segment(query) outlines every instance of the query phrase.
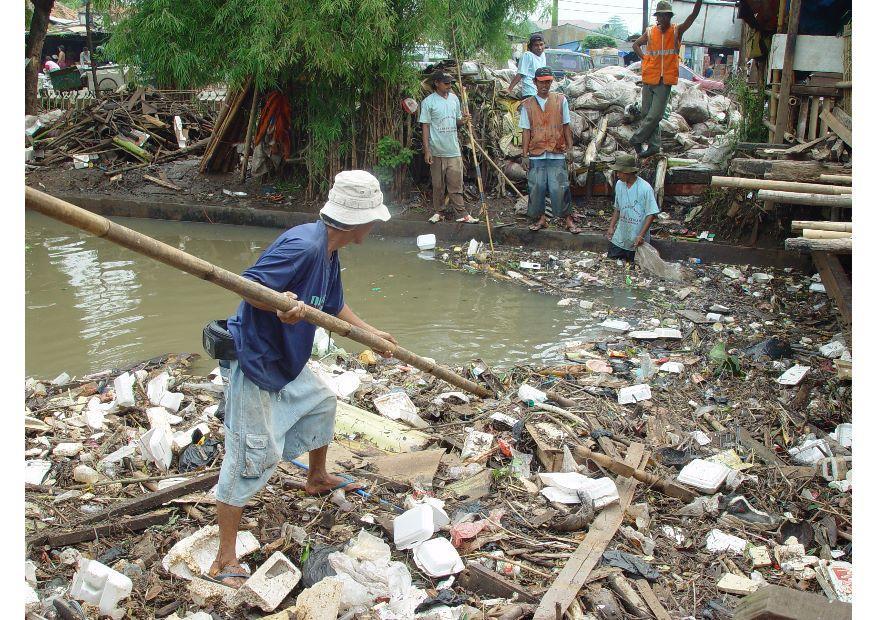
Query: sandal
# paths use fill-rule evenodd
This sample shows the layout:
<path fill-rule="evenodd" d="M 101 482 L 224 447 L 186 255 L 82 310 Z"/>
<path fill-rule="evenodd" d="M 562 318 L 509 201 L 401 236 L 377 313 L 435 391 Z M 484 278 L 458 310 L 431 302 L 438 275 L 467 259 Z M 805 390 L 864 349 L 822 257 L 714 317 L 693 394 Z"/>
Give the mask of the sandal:
<path fill-rule="evenodd" d="M 544 228 L 546 228 L 546 223 L 537 222 L 530 225 L 529 228 L 530 231 L 538 231 Z"/>
<path fill-rule="evenodd" d="M 580 228 L 575 225 L 569 225 L 571 226 L 566 226 L 566 231 L 570 233 L 571 234 L 579 234 L 584 231 Z"/>
<path fill-rule="evenodd" d="M 205 580 L 221 585 L 237 589 L 240 587 L 224 582 L 228 579 L 240 579 L 247 580 L 250 576 L 241 565 L 226 564 L 214 575 L 210 575 L 209 572 L 201 574 L 200 577 Z"/>

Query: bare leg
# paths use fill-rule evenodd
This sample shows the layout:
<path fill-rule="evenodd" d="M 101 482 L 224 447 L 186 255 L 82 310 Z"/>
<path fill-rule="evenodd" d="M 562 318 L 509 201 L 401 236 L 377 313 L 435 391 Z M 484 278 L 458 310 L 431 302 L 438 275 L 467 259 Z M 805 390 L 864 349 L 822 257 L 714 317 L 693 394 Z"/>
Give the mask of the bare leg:
<path fill-rule="evenodd" d="M 327 492 L 340 485 L 344 484 L 347 480 L 343 478 L 327 473 L 326 460 L 328 444 L 319 448 L 309 451 L 309 468 L 305 490 L 309 494 L 314 495 Z M 343 488 L 350 491 L 362 487 L 357 483 L 351 483 Z"/>
<path fill-rule="evenodd" d="M 209 571 L 210 576 L 214 576 L 227 570 L 244 572 L 240 566 L 236 554 L 236 538 L 243 512 L 243 508 L 234 506 L 217 501 L 216 507 L 219 529 L 219 549 L 215 560 Z M 222 579 L 225 584 L 235 588 L 241 586 L 246 579 L 236 577 L 232 578 Z"/>

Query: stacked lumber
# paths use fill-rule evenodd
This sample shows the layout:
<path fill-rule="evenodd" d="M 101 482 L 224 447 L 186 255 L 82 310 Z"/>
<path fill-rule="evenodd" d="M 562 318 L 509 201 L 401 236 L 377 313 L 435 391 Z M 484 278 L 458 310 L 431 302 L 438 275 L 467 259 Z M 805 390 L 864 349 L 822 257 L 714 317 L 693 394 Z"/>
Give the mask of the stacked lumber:
<path fill-rule="evenodd" d="M 239 156 L 236 146 L 243 141 L 249 124 L 249 115 L 245 112 L 252 108 L 252 97 L 256 95 L 251 78 L 249 78 L 242 87 L 230 92 L 215 124 L 215 129 L 211 135 L 200 165 L 200 172 L 227 172 L 236 168 Z"/>

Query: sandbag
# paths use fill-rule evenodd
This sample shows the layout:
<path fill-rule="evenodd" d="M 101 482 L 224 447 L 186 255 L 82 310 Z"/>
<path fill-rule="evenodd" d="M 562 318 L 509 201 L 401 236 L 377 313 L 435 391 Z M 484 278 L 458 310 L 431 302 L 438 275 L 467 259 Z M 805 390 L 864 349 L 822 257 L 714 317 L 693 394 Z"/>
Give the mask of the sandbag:
<path fill-rule="evenodd" d="M 609 135 L 613 137 L 618 143 L 624 146 L 628 146 L 630 144 L 631 138 L 635 130 L 632 125 L 624 124 L 613 128 L 609 128 Z"/>
<path fill-rule="evenodd" d="M 654 247 L 646 242 L 637 247 L 635 255 L 635 261 L 641 268 L 657 277 L 677 282 L 683 282 L 684 278 L 680 264 L 663 261 Z"/>
<path fill-rule="evenodd" d="M 706 164 L 710 164 L 721 168 L 725 166 L 731 158 L 734 152 L 734 147 L 731 141 L 725 135 L 721 138 L 718 138 L 706 151 L 701 161 Z"/>
<path fill-rule="evenodd" d="M 576 110 L 594 110 L 601 111 L 606 109 L 610 104 L 609 102 L 602 100 L 596 98 L 594 92 L 587 92 L 582 95 L 573 101 L 570 107 Z"/>
<path fill-rule="evenodd" d="M 638 100 L 638 90 L 635 85 L 624 81 L 618 81 L 613 80 L 594 92 L 595 99 L 599 101 L 605 101 L 612 105 L 618 106 L 624 108 L 628 105 Z"/>
<path fill-rule="evenodd" d="M 574 137 L 575 142 L 580 140 L 581 136 L 585 133 L 589 126 L 582 115 L 577 112 L 572 110 L 570 113 L 571 122 L 570 123 L 573 139 Z"/>
<path fill-rule="evenodd" d="M 691 88 L 678 98 L 676 111 L 690 123 L 705 122 L 710 116 L 707 94 L 698 88 Z"/>
<path fill-rule="evenodd" d="M 660 128 L 663 134 L 672 136 L 679 133 L 686 133 L 690 131 L 690 127 L 684 117 L 677 113 L 672 112 L 665 118 L 660 121 Z"/>
<path fill-rule="evenodd" d="M 585 77 L 585 75 L 574 78 L 566 88 L 565 93 L 570 99 L 574 99 L 582 95 L 587 92 Z"/>
<path fill-rule="evenodd" d="M 607 122 L 607 127 L 616 127 L 622 125 L 624 122 L 624 116 L 623 112 L 610 112 L 606 114 Z"/>

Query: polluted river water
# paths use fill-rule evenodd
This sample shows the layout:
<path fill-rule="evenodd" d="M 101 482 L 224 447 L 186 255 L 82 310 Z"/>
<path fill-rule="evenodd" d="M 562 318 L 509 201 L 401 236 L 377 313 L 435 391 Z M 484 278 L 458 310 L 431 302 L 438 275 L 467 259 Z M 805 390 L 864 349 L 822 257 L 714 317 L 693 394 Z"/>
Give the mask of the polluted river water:
<path fill-rule="evenodd" d="M 201 330 L 209 320 L 230 316 L 240 300 L 229 291 L 37 213 L 26 213 L 25 287 L 25 375 L 51 379 L 63 372 L 77 376 L 134 363 L 166 353 L 191 352 L 203 355 L 194 365 L 196 371 L 208 372 L 215 364 L 201 348 Z M 561 359 L 562 343 L 583 338 L 593 331 L 594 319 L 577 306 L 559 307 L 555 296 L 537 294 L 514 285 L 450 269 L 438 261 L 422 259 L 413 239 L 381 238 L 378 226 L 364 244 L 340 249 L 345 301 L 366 321 L 393 334 L 404 348 L 446 364 L 460 364 L 479 358 L 496 367 Z M 124 218 L 112 218 L 119 223 L 239 274 L 253 263 L 282 230 L 276 229 Z M 639 299 L 632 290 L 591 287 L 592 299 L 617 308 L 633 306 Z M 339 337 L 336 344 L 351 352 L 361 351 L 362 345 Z"/>

